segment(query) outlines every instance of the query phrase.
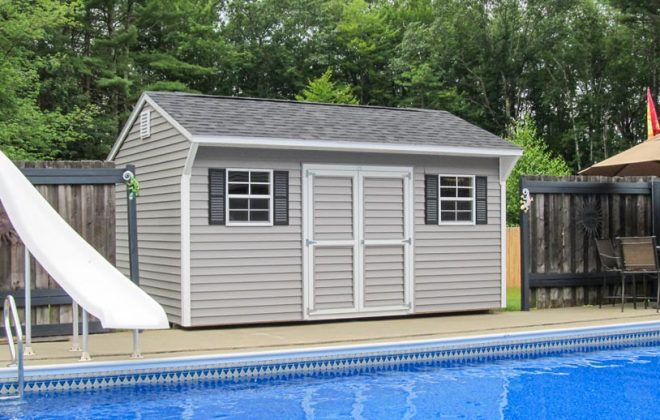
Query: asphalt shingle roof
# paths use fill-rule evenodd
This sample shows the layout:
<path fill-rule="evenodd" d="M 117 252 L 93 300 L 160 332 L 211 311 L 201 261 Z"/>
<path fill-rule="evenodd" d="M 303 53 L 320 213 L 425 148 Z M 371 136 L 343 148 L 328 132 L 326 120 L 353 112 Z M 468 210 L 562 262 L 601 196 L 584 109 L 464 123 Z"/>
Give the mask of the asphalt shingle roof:
<path fill-rule="evenodd" d="M 147 92 L 148 96 L 181 125 L 193 135 L 256 137 L 303 140 L 322 140 L 340 142 L 362 142 L 392 144 L 406 144 L 505 149 L 518 149 L 497 136 L 445 111 L 398 108 L 310 103 L 280 100 L 228 97 L 166 92 Z"/>

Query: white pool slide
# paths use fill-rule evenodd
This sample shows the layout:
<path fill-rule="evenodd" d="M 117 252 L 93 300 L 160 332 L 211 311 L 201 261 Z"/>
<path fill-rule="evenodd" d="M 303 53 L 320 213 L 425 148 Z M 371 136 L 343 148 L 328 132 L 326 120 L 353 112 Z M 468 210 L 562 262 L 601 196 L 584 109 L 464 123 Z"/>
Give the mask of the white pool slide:
<path fill-rule="evenodd" d="M 99 319 L 104 328 L 119 329 L 157 329 L 168 328 L 168 321 L 164 309 L 157 302 L 114 267 L 75 231 L 49 204 L 22 173 L 4 154 L 0 151 L 0 199 L 15 230 L 30 252 L 55 281 L 86 311 Z"/>

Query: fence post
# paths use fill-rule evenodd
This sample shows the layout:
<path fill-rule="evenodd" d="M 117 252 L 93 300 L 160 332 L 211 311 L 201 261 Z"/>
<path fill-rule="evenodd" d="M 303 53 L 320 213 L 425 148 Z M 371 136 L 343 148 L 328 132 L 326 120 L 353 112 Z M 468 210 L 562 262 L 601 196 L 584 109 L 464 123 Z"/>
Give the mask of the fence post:
<path fill-rule="evenodd" d="M 651 187 L 652 205 L 652 212 L 653 230 L 653 234 L 657 239 L 660 235 L 660 182 L 656 182 L 656 178 L 654 176 L 651 181 L 652 189 Z"/>
<path fill-rule="evenodd" d="M 530 242 L 529 221 L 528 212 L 524 212 L 521 208 L 520 213 L 520 236 L 521 258 L 521 311 L 530 311 L 529 263 Z M 522 177 L 520 184 L 520 196 L 522 196 L 522 192 L 524 188 L 527 188 L 527 183 L 525 177 Z"/>
<path fill-rule="evenodd" d="M 127 190 L 127 211 L 129 254 L 129 260 L 130 278 L 135 284 L 139 284 L 139 272 L 138 251 L 137 228 L 137 204 L 136 206 L 137 197 L 132 197 L 128 187 Z M 126 170 L 131 172 L 135 176 L 135 165 L 127 165 Z"/>

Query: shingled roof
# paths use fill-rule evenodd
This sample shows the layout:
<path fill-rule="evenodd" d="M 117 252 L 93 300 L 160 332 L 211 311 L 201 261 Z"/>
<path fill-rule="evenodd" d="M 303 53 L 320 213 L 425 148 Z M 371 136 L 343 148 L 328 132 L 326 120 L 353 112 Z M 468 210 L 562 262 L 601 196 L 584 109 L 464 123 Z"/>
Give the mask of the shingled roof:
<path fill-rule="evenodd" d="M 152 100 L 193 136 L 222 136 L 344 142 L 358 142 L 382 144 L 396 144 L 517 150 L 518 148 L 497 136 L 445 111 L 349 105 L 325 104 L 280 100 L 228 97 L 166 92 L 146 92 L 147 96 Z"/>

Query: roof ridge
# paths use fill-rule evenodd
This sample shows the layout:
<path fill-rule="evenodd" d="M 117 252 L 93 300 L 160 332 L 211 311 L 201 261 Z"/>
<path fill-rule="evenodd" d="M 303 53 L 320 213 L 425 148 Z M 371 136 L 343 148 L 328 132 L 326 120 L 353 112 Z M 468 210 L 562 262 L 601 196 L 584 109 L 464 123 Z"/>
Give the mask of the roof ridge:
<path fill-rule="evenodd" d="M 307 105 L 333 107 L 358 108 L 373 109 L 379 109 L 396 111 L 417 112 L 442 113 L 454 116 L 455 115 L 445 110 L 428 109 L 409 107 L 392 107 L 377 105 L 349 104 L 327 103 L 307 101 L 300 101 L 288 99 L 250 97 L 215 95 L 186 92 L 160 91 L 145 91 L 146 96 L 152 94 L 163 95 L 183 96 L 229 100 L 282 103 L 288 103 L 298 105 Z"/>

